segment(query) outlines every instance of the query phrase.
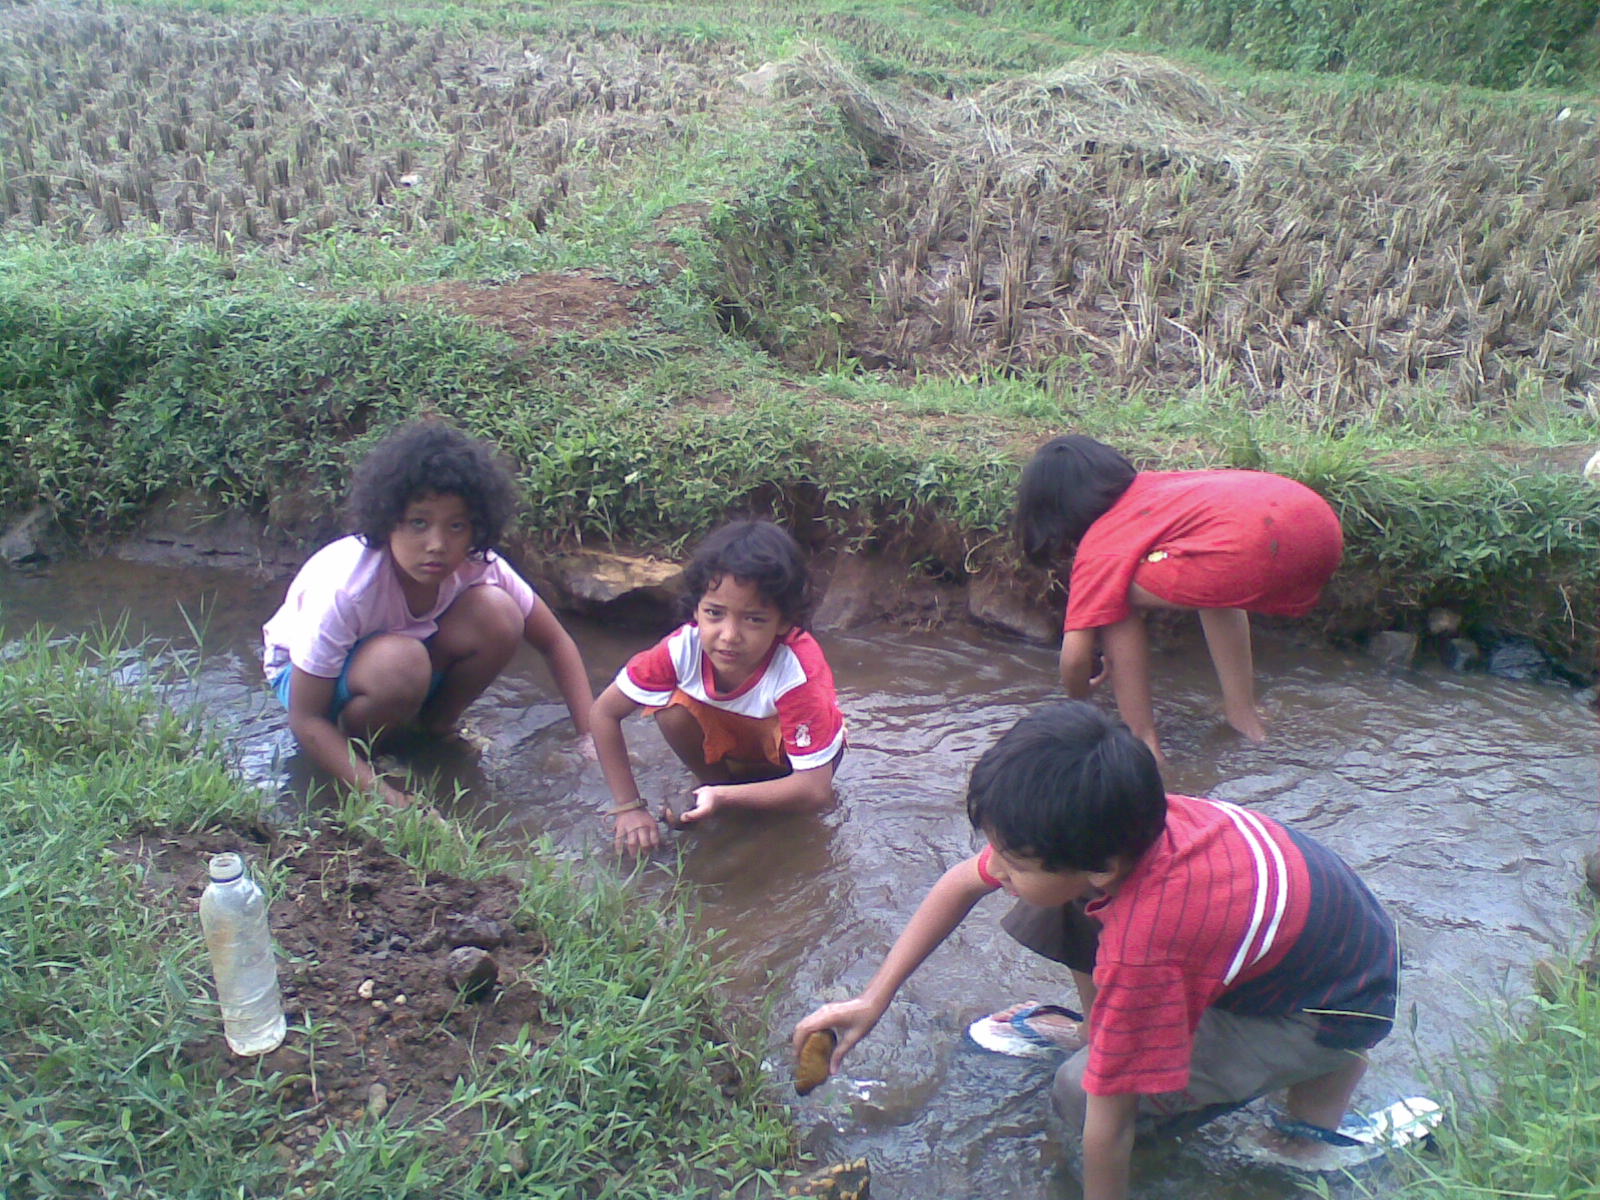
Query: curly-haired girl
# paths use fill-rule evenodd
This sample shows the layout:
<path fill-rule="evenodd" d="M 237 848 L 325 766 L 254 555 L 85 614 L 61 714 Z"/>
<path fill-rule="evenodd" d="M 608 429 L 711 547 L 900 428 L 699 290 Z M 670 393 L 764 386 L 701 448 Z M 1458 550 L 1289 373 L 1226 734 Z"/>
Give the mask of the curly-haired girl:
<path fill-rule="evenodd" d="M 443 422 L 424 421 L 401 428 L 373 449 L 355 472 L 347 508 L 355 533 L 321 548 L 298 572 L 281 607 L 263 628 L 266 676 L 288 710 L 290 728 L 308 757 L 339 780 L 401 804 L 410 799 L 376 772 L 351 739 L 372 748 L 386 735 L 417 725 L 426 733 L 448 734 L 465 710 L 503 670 L 520 640 L 544 656 L 580 736 L 587 743 L 592 692 L 579 649 L 548 606 L 493 549 L 517 504 L 515 484 L 487 446 Z"/>

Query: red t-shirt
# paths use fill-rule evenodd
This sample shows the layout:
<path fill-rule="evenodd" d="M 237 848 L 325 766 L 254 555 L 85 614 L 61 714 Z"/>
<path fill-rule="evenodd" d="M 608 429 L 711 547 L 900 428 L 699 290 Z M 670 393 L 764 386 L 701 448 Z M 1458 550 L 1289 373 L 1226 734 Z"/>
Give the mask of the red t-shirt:
<path fill-rule="evenodd" d="M 1310 611 L 1342 557 L 1342 535 L 1338 519 L 1323 497 L 1296 481 L 1264 472 L 1226 471 L 1141 472 L 1111 508 L 1091 524 L 1077 548 L 1071 568 L 1065 630 L 1093 629 L 1121 621 L 1132 612 L 1127 593 L 1135 582 L 1172 605 L 1185 608 L 1240 608 L 1268 615 L 1301 616 Z"/>
<path fill-rule="evenodd" d="M 757 722 L 777 724 L 781 732 L 782 747 L 794 771 L 823 766 L 833 760 L 845 743 L 844 718 L 838 706 L 832 673 L 819 644 L 808 631 L 794 629 L 776 642 L 766 663 L 735 691 L 725 694 L 716 692 L 714 674 L 702 648 L 697 624 L 685 624 L 653 647 L 634 656 L 615 679 L 616 687 L 636 703 L 650 708 L 666 705 L 679 690 L 702 704 Z"/>
<path fill-rule="evenodd" d="M 1182 1090 L 1189 1082 L 1194 1035 L 1205 1009 L 1213 1005 L 1238 1015 L 1272 1017 L 1308 1012 L 1318 1018 L 1318 1043 L 1355 1049 L 1375 1045 L 1392 1027 L 1398 984 L 1398 949 L 1393 922 L 1348 865 L 1314 840 L 1258 813 L 1223 802 L 1169 795 L 1165 830 L 1111 894 L 1089 902 L 1086 912 L 1103 923 L 1093 972 L 1097 990 L 1090 1021 L 1091 1039 L 1084 1088 L 1092 1094 L 1156 1094 Z M 992 884 L 986 851 L 979 859 L 980 874 Z"/>

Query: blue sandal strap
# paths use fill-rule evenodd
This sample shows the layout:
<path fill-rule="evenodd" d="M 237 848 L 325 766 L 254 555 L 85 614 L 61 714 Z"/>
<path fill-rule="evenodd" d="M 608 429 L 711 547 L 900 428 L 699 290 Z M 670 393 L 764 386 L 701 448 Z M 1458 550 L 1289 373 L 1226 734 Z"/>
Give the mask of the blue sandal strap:
<path fill-rule="evenodd" d="M 1273 1128 L 1283 1135 L 1313 1140 L 1335 1147 L 1350 1147 L 1364 1144 L 1340 1131 L 1315 1125 L 1291 1116 L 1275 1114 L 1272 1118 Z"/>

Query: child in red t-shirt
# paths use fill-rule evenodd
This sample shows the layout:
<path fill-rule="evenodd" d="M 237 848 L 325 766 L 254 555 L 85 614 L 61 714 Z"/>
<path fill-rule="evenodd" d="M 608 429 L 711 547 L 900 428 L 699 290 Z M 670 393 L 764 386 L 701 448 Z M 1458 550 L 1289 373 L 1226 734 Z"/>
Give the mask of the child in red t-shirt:
<path fill-rule="evenodd" d="M 1221 687 L 1226 720 L 1254 742 L 1267 734 L 1256 707 L 1248 614 L 1301 616 L 1310 611 L 1342 557 L 1340 522 L 1325 500 L 1304 485 L 1281 476 L 1249 471 L 1138 472 L 1123 455 L 1086 436 L 1056 438 L 1041 448 L 1024 470 L 1019 488 L 1015 530 L 1027 559 L 1043 566 L 1073 554 L 1059 672 L 1070 697 L 1083 699 L 1098 680 L 1093 663 L 1099 647 L 1123 720 L 1163 761 L 1152 709 L 1145 613 L 1156 609 L 1197 610 Z"/>
<path fill-rule="evenodd" d="M 676 815 L 665 805 L 662 815 L 673 826 L 692 824 L 726 808 L 817 812 L 834 803 L 833 776 L 845 744 L 844 721 L 837 703 L 832 672 L 815 638 L 802 627 L 811 607 L 812 587 L 802 550 L 788 533 L 767 521 L 744 520 L 720 528 L 699 545 L 685 571 L 691 619 L 651 649 L 634 656 L 594 703 L 590 721 L 595 747 L 612 793 L 616 849 L 644 853 L 660 843 L 660 832 L 632 772 L 620 721 L 641 706 L 653 715 L 666 743 L 700 781 L 688 810 Z"/>
<path fill-rule="evenodd" d="M 837 1039 L 828 1070 L 839 1071 L 846 1053 L 874 1028 L 901 985 L 986 896 L 1002 888 L 1018 900 L 1002 926 L 1026 946 L 1071 968 L 1082 1004 L 1084 1046 L 1057 1069 L 1051 1098 L 1070 1128 L 1082 1131 L 1084 1200 L 1125 1200 L 1136 1117 L 1159 1132 L 1183 1132 L 1266 1094 L 1284 1090 L 1287 1113 L 1257 1137 L 1277 1155 L 1316 1165 L 1325 1145 L 1351 1145 L 1339 1128 L 1366 1066 L 1365 1052 L 1392 1031 L 1399 969 L 1395 926 L 1353 870 L 1318 842 L 1248 808 L 1165 793 L 1152 753 L 1126 727 L 1091 704 L 1066 701 L 1025 716 L 984 754 L 972 772 L 967 799 L 968 819 L 989 843 L 982 852 L 950 868 L 933 886 L 865 989 L 852 999 L 825 1005 L 798 1023 L 793 1037 L 796 1054 L 813 1033 L 832 1029 Z"/>

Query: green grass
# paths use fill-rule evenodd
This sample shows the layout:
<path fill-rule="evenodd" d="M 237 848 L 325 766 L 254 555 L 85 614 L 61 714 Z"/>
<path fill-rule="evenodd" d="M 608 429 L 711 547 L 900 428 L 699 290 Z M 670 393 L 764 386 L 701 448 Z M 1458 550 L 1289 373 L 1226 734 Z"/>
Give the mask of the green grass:
<path fill-rule="evenodd" d="M 550 946 L 539 983 L 564 1032 L 547 1051 L 520 1040 L 497 1068 L 462 1082 L 455 1104 L 480 1108 L 486 1132 L 467 1156 L 442 1155 L 423 1128 L 368 1122 L 331 1131 L 294 1177 L 271 1147 L 286 1112 L 280 1078 L 264 1073 L 225 1084 L 183 1051 L 187 1043 L 216 1033 L 197 922 L 178 907 L 145 902 L 137 867 L 112 848 L 127 836 L 253 820 L 261 798 L 229 772 L 217 736 L 164 702 L 160 677 L 130 682 L 151 648 L 126 649 L 109 633 L 98 639 L 47 644 L 40 635 L 7 644 L 0 670 L 0 836 L 8 850 L 0 867 L 0 1175 L 9 1200 L 51 1197 L 386 1197 L 590 1196 L 669 1197 L 705 1195 L 780 1167 L 790 1141 L 780 1110 L 763 1095 L 758 1032 L 733 1020 L 717 996 L 721 980 L 677 902 L 634 903 L 627 885 L 601 872 L 589 876 L 533 856 L 521 904 Z M 340 819 L 426 870 L 485 876 L 506 865 L 480 841 L 443 837 L 429 820 L 355 804 Z"/>
<path fill-rule="evenodd" d="M 1446 1120 L 1437 1137 L 1437 1152 L 1417 1154 L 1394 1179 L 1324 1183 L 1312 1190 L 1319 1195 L 1355 1196 L 1370 1200 L 1580 1200 L 1600 1194 L 1600 1008 L 1600 990 L 1575 970 L 1552 997 L 1531 999 L 1513 1008 L 1489 1007 L 1481 1045 L 1438 1067 L 1435 1093 L 1448 1097 Z"/>

